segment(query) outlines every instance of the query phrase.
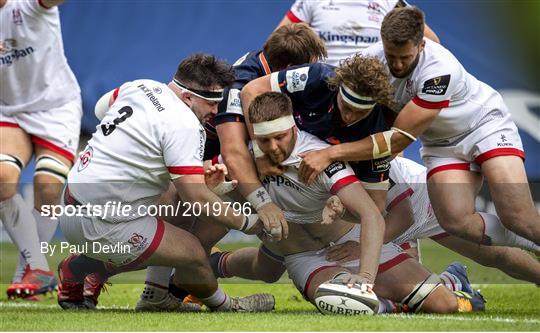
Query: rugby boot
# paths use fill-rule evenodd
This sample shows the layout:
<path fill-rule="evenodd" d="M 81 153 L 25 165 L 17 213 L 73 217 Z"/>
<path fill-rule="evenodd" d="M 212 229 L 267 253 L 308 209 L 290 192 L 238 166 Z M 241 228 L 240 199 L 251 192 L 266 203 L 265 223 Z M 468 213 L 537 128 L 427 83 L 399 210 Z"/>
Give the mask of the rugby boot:
<path fill-rule="evenodd" d="M 83 298 L 84 298 L 83 302 L 86 303 L 89 308 L 95 308 L 98 303 L 98 298 L 102 291 L 107 291 L 106 284 L 111 286 L 111 283 L 103 280 L 98 273 L 92 273 L 87 275 L 84 281 L 83 294 Z"/>
<path fill-rule="evenodd" d="M 29 298 L 36 295 L 44 294 L 48 292 L 52 292 L 57 286 L 57 280 L 52 271 L 45 271 L 38 269 L 31 269 L 29 265 L 26 265 L 24 275 L 20 282 L 13 283 L 7 288 L 6 292 L 9 299 L 22 298 Z"/>
<path fill-rule="evenodd" d="M 182 301 L 172 295 L 165 289 L 153 286 L 146 285 L 135 307 L 135 311 L 144 312 L 196 312 L 201 311 L 201 307 L 197 304 L 189 303 L 182 303 Z"/>
<path fill-rule="evenodd" d="M 61 261 L 58 267 L 59 280 L 57 300 L 59 305 L 64 309 L 95 309 L 95 305 L 90 302 L 85 302 L 83 294 L 84 292 L 84 282 L 76 280 L 74 275 L 69 266 L 70 262 L 75 259 L 79 255 L 72 254 Z"/>
<path fill-rule="evenodd" d="M 474 292 L 473 288 L 472 287 L 468 278 L 466 265 L 465 266 L 458 262 L 454 262 L 448 266 L 446 270 L 447 272 L 452 274 L 456 277 L 458 278 L 462 285 L 461 290 L 469 294 L 473 294 Z"/>
<path fill-rule="evenodd" d="M 482 294 L 481 294 L 479 290 L 473 290 L 473 293 L 467 293 L 463 291 L 454 291 L 453 293 L 456 295 L 458 303 L 458 312 L 462 312 L 485 311 L 485 305 L 486 301 Z"/>

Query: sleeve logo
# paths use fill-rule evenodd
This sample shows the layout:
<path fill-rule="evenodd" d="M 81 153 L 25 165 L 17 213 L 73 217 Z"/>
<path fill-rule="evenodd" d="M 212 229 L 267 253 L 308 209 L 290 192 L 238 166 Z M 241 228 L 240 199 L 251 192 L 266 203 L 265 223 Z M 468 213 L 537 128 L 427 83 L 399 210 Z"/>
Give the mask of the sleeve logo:
<path fill-rule="evenodd" d="M 303 67 L 292 70 L 287 71 L 286 74 L 287 90 L 292 93 L 299 91 L 303 91 L 305 88 L 308 80 L 309 74 L 309 67 Z"/>
<path fill-rule="evenodd" d="M 330 178 L 336 174 L 340 171 L 346 169 L 345 163 L 340 161 L 336 161 L 329 165 L 324 171 L 326 175 Z"/>
<path fill-rule="evenodd" d="M 430 79 L 424 82 L 422 90 L 422 93 L 426 94 L 437 95 L 445 95 L 449 84 L 451 75 L 445 75 Z"/>

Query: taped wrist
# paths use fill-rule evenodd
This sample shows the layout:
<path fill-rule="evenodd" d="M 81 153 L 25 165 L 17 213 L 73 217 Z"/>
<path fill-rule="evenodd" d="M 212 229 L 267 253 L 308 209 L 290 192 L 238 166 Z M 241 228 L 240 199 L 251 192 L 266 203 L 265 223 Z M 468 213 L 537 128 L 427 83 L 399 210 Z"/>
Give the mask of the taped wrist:
<path fill-rule="evenodd" d="M 246 200 L 250 202 L 254 209 L 257 210 L 259 209 L 266 204 L 272 202 L 270 196 L 264 187 L 261 186 L 249 194 L 246 198 Z"/>

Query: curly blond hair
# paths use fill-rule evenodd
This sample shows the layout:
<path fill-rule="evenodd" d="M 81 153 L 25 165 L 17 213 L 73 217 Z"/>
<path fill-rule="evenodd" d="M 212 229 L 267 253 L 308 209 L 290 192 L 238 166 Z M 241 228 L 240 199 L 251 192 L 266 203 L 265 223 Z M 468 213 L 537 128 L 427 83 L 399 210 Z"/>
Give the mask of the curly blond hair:
<path fill-rule="evenodd" d="M 373 57 L 362 56 L 360 53 L 344 60 L 336 70 L 336 75 L 328 79 L 328 84 L 336 90 L 343 84 L 358 94 L 372 97 L 378 103 L 388 106 L 393 105 L 394 89 L 390 82 L 390 75 L 388 70 L 384 64 L 379 60 Z"/>

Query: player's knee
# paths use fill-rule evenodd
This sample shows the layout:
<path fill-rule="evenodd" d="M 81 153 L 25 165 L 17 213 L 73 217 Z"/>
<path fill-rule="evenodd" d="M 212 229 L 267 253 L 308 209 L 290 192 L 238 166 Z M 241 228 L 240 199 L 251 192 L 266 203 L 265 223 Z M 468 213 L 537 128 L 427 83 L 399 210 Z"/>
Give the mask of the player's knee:
<path fill-rule="evenodd" d="M 17 185 L 21 173 L 24 168 L 24 164 L 22 160 L 15 155 L 7 154 L 0 154 L 0 201 L 8 199 L 16 194 L 17 189 Z"/>

